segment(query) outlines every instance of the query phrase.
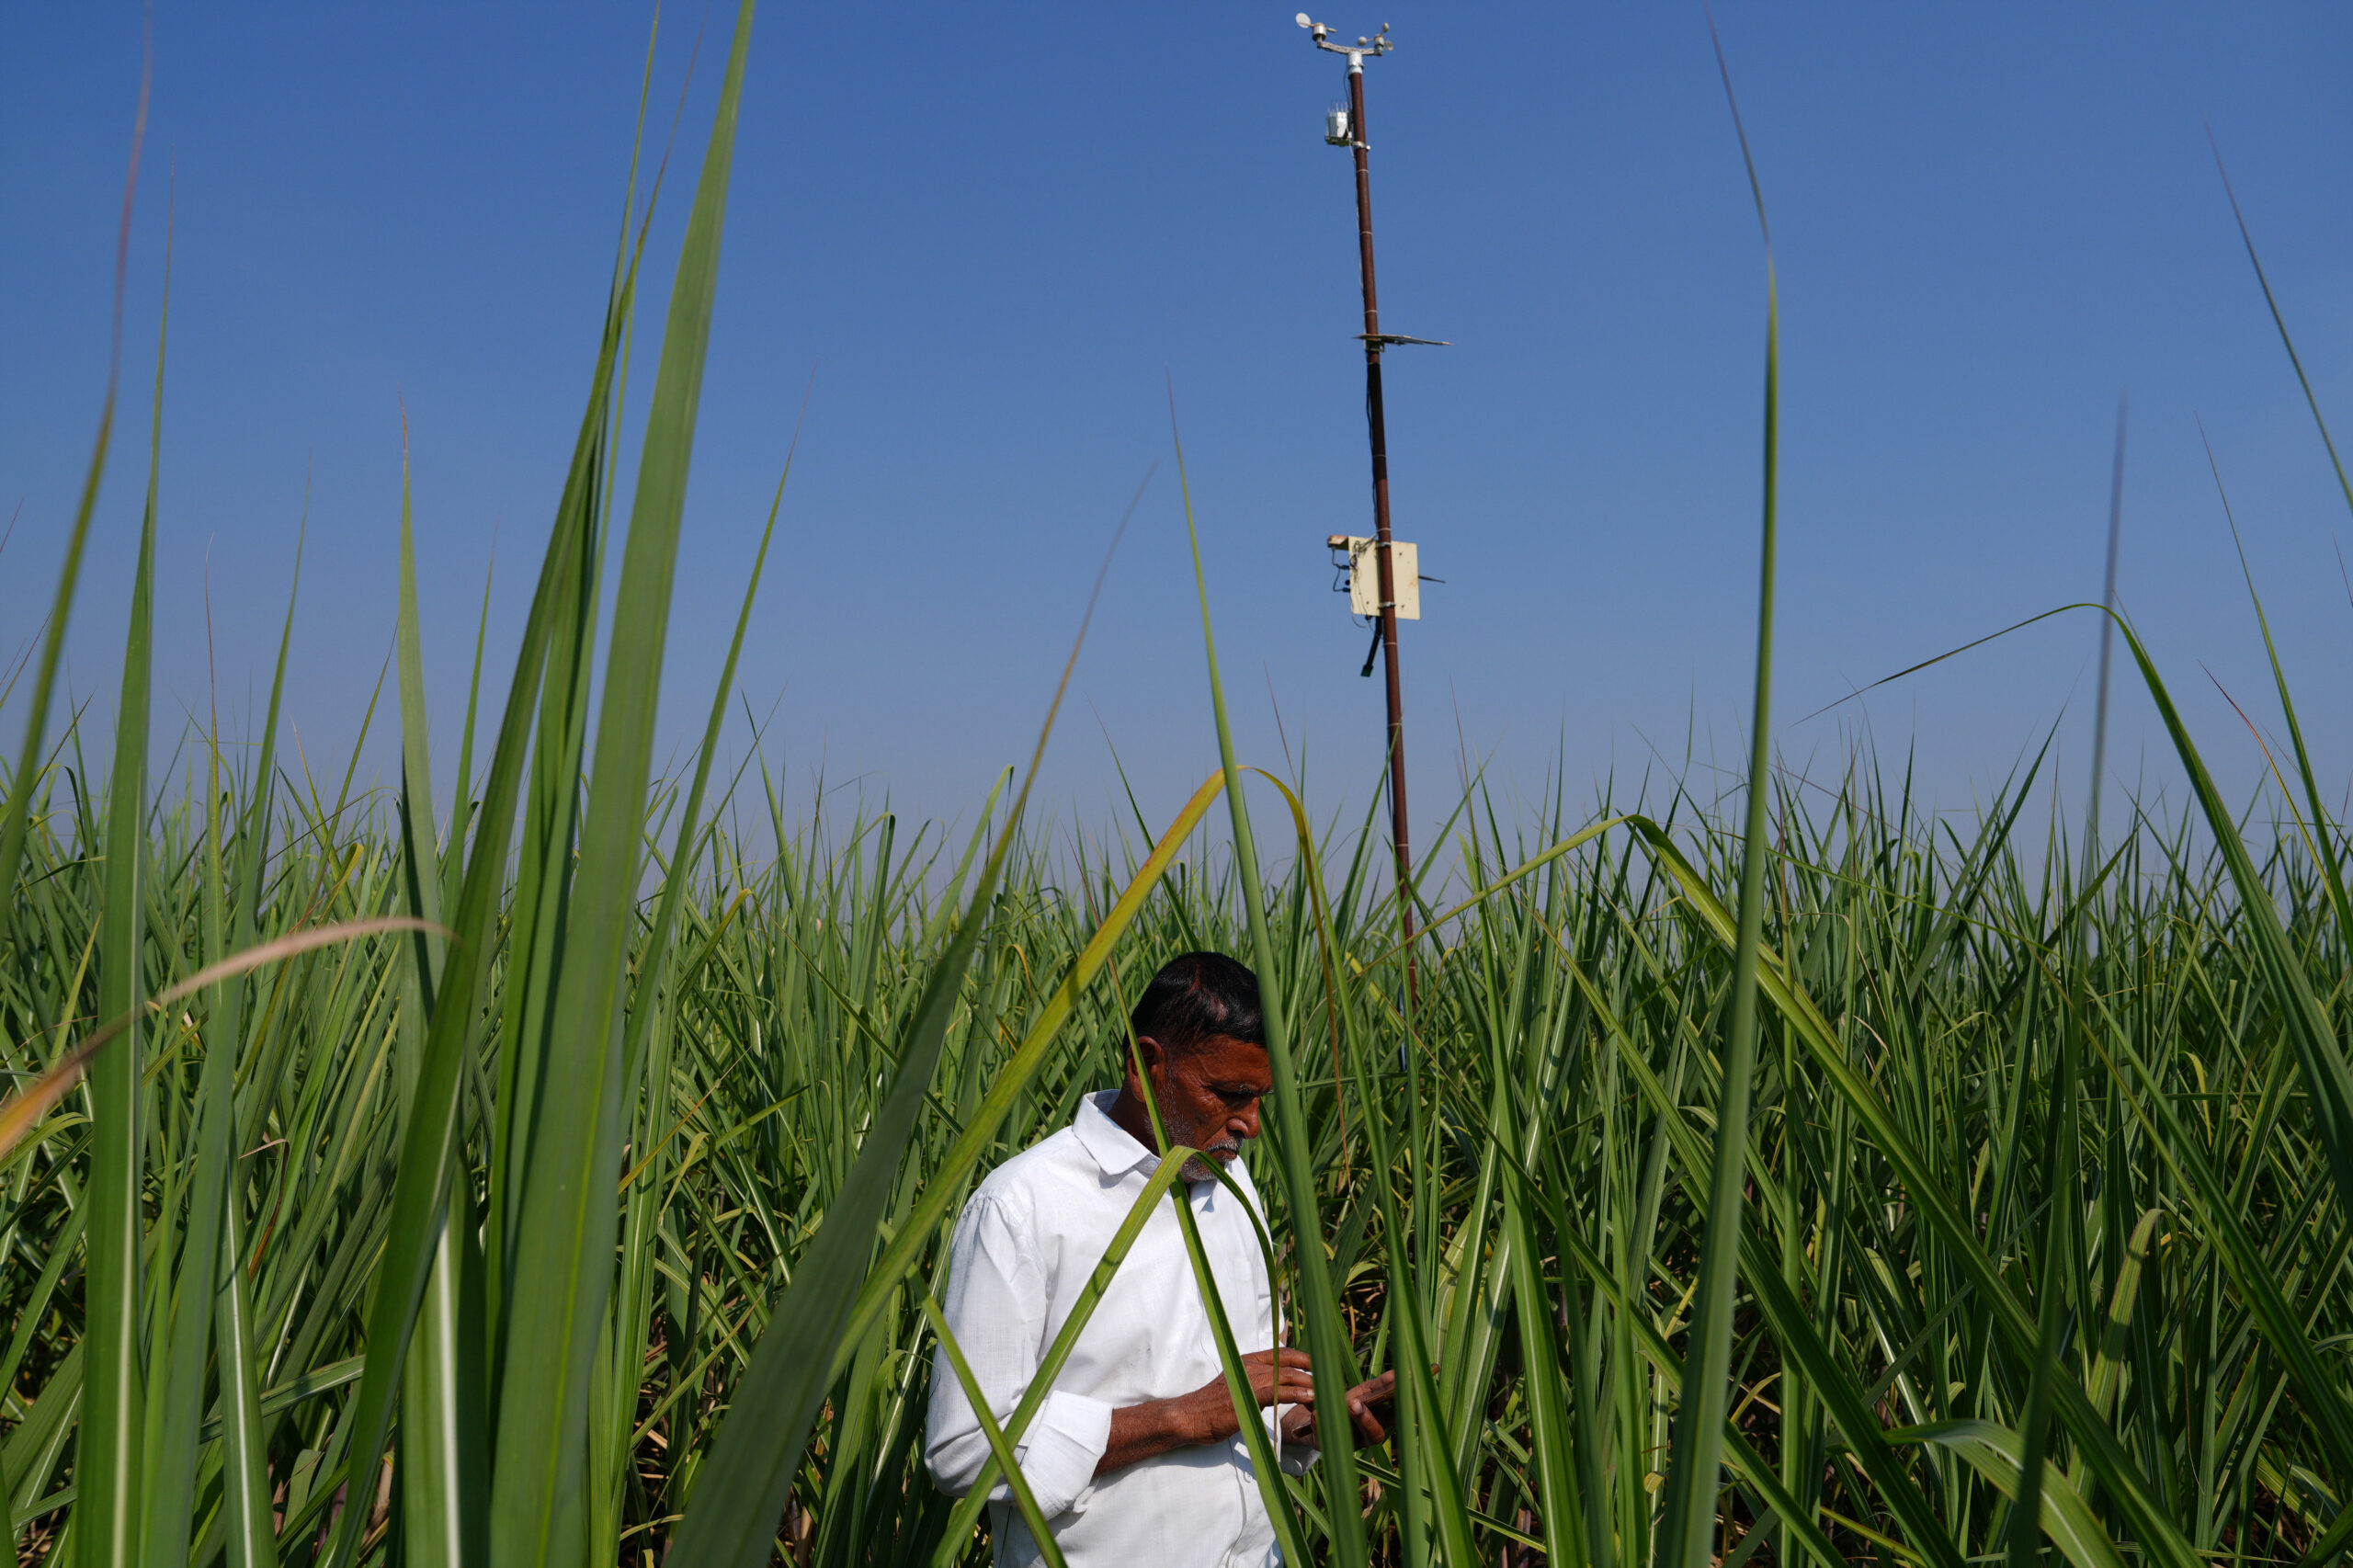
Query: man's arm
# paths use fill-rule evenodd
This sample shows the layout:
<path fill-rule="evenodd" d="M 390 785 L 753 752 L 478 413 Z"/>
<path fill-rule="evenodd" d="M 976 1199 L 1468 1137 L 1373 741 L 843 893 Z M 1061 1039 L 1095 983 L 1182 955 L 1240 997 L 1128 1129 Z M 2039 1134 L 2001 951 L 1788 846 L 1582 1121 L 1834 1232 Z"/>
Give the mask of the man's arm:
<path fill-rule="evenodd" d="M 1006 1420 L 1038 1369 L 1037 1346 L 1043 1337 L 1047 1298 L 1024 1217 L 978 1195 L 961 1219 L 953 1243 L 943 1312 L 996 1420 Z M 1050 1394 L 1015 1449 L 1025 1479 L 1048 1518 L 1066 1510 L 1093 1476 L 1113 1412 L 1102 1403 L 1059 1389 Z M 937 1486 L 960 1496 L 972 1486 L 990 1451 L 957 1378 L 938 1356 L 932 1381 L 925 1460 Z"/>
<path fill-rule="evenodd" d="M 1097 1475 L 1181 1448 L 1216 1443 L 1232 1437 L 1240 1429 L 1232 1395 L 1222 1376 L 1186 1394 L 1113 1410 L 1108 1442 L 1094 1472 Z M 1304 1351 L 1287 1349 L 1256 1352 L 1242 1358 L 1249 1376 L 1256 1406 L 1312 1403 L 1313 1395 L 1309 1358 Z"/>

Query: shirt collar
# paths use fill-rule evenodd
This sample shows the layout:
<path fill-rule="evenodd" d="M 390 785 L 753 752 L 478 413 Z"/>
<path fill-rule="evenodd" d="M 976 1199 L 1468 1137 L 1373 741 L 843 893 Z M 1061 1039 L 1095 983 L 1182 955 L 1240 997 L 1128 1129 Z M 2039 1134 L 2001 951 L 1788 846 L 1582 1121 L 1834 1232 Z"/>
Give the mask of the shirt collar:
<path fill-rule="evenodd" d="M 1109 1089 L 1083 1096 L 1073 1124 L 1074 1136 L 1108 1176 L 1122 1176 L 1142 1165 L 1155 1163 L 1157 1158 L 1107 1114 L 1120 1093 Z"/>

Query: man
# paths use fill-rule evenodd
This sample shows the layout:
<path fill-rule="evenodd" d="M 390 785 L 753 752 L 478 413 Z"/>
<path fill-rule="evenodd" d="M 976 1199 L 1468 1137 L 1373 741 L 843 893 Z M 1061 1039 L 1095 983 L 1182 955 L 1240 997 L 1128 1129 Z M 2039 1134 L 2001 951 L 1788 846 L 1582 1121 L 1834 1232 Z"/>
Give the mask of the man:
<path fill-rule="evenodd" d="M 1139 1059 L 1172 1143 L 1202 1151 L 1181 1173 L 1186 1196 L 1257 1403 L 1280 1431 L 1284 1471 L 1302 1474 L 1316 1455 L 1310 1358 L 1301 1350 L 1277 1347 L 1278 1322 L 1255 1221 L 1202 1162 L 1219 1161 L 1256 1211 L 1260 1206 L 1240 1149 L 1259 1131 L 1259 1101 L 1272 1088 L 1257 983 L 1249 969 L 1217 952 L 1192 952 L 1169 962 L 1149 983 L 1131 1018 L 1134 1044 L 1122 1087 L 1083 1098 L 1074 1122 L 1006 1163 L 982 1183 L 961 1215 L 953 1242 L 944 1317 L 1000 1424 L 1008 1419 L 1159 1160 Z M 1024 1478 L 1071 1568 L 1259 1568 L 1280 1561 L 1176 1217 L 1164 1199 L 1153 1210 L 1015 1451 Z M 960 1496 L 975 1482 L 989 1449 L 945 1355 L 933 1369 L 926 1459 L 936 1483 Z M 1037 1562 L 1040 1551 L 1001 1481 L 992 1494 L 991 1517 L 999 1568 Z M 1370 1407 L 1390 1398 L 1393 1377 L 1386 1373 L 1348 1392 L 1356 1441 L 1379 1441 L 1386 1435 Z"/>

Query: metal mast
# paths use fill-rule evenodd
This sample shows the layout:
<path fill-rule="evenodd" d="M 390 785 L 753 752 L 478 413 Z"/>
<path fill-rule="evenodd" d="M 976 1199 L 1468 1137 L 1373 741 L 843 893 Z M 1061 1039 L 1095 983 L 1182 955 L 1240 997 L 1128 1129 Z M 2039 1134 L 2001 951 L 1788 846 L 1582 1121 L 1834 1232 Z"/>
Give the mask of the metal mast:
<path fill-rule="evenodd" d="M 1369 145 L 1365 132 L 1364 58 L 1382 56 L 1392 49 L 1385 22 L 1374 39 L 1358 38 L 1353 45 L 1332 41 L 1329 28 L 1301 13 L 1295 19 L 1309 31 L 1317 49 L 1347 56 L 1349 99 L 1346 142 L 1353 152 L 1362 297 L 1366 386 L 1365 403 L 1369 432 L 1380 603 L 1378 641 L 1384 663 L 1387 722 L 1386 735 L 1392 839 L 1402 929 L 1406 947 L 1409 994 L 1414 982 L 1413 940 L 1415 927 L 1396 608 L 1398 597 L 1393 567 L 1382 381 L 1382 350 L 1392 342 L 1424 341 L 1383 335 L 1379 319 L 1369 176 Z"/>

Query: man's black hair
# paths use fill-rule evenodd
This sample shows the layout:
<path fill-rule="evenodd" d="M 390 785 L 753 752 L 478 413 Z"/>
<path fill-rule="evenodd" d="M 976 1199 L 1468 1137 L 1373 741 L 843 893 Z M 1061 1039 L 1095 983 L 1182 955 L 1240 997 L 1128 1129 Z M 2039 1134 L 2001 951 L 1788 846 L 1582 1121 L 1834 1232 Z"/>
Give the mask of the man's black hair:
<path fill-rule="evenodd" d="M 1154 1038 L 1170 1054 L 1180 1054 L 1211 1038 L 1222 1036 L 1265 1047 L 1266 1032 L 1257 978 L 1247 966 L 1214 950 L 1185 953 L 1165 964 L 1147 984 L 1131 1016 L 1133 1038 Z"/>

